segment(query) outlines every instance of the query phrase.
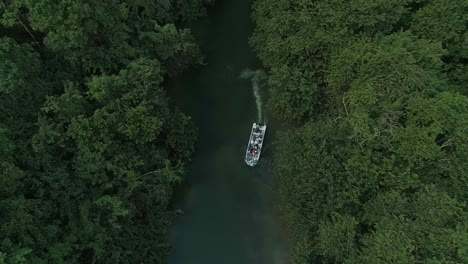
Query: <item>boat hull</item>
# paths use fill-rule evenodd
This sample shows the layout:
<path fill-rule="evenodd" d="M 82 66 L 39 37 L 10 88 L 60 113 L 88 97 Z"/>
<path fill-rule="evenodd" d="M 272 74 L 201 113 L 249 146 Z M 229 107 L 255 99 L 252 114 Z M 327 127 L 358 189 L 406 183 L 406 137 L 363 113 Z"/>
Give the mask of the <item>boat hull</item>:
<path fill-rule="evenodd" d="M 245 161 L 248 166 L 254 167 L 258 163 L 261 153 L 264 140 L 264 138 L 266 131 L 266 125 L 256 124 L 258 123 L 253 123 L 251 132 L 246 152 Z"/>

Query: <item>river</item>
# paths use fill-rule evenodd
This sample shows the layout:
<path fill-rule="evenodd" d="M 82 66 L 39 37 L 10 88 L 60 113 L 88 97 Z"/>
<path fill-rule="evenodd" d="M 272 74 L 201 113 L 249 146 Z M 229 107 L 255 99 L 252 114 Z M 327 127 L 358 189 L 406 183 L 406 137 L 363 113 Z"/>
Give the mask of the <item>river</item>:
<path fill-rule="evenodd" d="M 186 188 L 178 190 L 179 199 L 175 203 L 176 208 L 180 208 L 184 213 L 177 217 L 170 231 L 170 242 L 172 246 L 168 259 L 168 264 L 286 264 L 286 245 L 279 221 L 277 203 L 270 170 L 272 153 L 271 138 L 275 129 L 274 122 L 270 122 L 260 163 L 256 168 L 247 167 L 243 160 L 251 127 L 257 116 L 256 105 L 250 81 L 240 78 L 241 72 L 248 68 L 253 70 L 259 68 L 260 64 L 248 43 L 253 27 L 250 17 L 251 0 L 218 0 L 214 7 L 209 9 L 208 16 L 196 22 L 191 28 L 206 57 L 206 65 L 187 72 L 173 84 L 169 94 L 176 105 L 192 117 L 199 130 L 199 137 L 194 157 L 188 168 Z"/>

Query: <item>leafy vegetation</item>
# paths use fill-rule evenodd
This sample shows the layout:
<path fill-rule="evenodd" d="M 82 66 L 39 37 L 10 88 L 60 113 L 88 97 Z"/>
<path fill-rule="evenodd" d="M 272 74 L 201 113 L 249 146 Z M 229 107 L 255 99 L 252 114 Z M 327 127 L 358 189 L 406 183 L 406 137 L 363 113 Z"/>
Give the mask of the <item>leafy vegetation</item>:
<path fill-rule="evenodd" d="M 282 200 L 285 218 L 292 240 L 291 263 L 468 263 L 468 217 L 466 205 L 468 200 L 466 189 L 468 185 L 468 129 L 467 66 L 468 6 L 466 1 L 423 0 L 359 1 L 255 0 L 253 17 L 257 27 L 250 41 L 269 72 L 268 82 L 271 96 L 268 108 L 277 116 L 295 127 L 276 136 L 277 148 L 275 174 Z"/>
<path fill-rule="evenodd" d="M 173 214 L 168 207 L 172 194 L 173 186 L 182 180 L 185 166 L 193 153 L 196 133 L 189 117 L 168 104 L 163 82 L 167 76 L 174 76 L 190 66 L 202 62 L 202 57 L 189 30 L 180 26 L 204 14 L 203 5 L 209 1 L 192 0 L 188 1 L 171 0 L 163 1 L 110 1 L 5 0 L 0 2 L 0 178 L 0 263 L 164 263 L 168 248 L 167 229 Z"/>

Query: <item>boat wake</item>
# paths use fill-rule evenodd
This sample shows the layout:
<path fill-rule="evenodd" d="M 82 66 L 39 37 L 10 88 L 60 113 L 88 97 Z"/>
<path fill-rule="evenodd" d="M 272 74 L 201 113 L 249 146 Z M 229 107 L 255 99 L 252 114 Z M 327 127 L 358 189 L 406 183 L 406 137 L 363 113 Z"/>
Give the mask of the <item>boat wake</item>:
<path fill-rule="evenodd" d="M 262 119 L 263 115 L 262 110 L 262 100 L 260 92 L 260 81 L 263 77 L 264 79 L 265 74 L 263 71 L 259 69 L 255 71 L 252 70 L 248 68 L 244 70 L 243 70 L 240 76 L 240 78 L 245 79 L 251 79 L 252 85 L 253 94 L 254 94 L 256 100 L 257 112 L 257 122 L 261 123 L 265 123 Z"/>

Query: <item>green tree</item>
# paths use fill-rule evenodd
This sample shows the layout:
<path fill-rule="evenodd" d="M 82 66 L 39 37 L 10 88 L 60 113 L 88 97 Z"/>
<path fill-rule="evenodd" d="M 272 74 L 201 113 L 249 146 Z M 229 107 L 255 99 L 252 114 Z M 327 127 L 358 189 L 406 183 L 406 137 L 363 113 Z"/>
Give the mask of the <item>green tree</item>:
<path fill-rule="evenodd" d="M 297 126 L 277 135 L 274 172 L 278 185 L 285 221 L 292 239 L 291 263 L 465 263 L 467 259 L 467 238 L 466 188 L 468 181 L 468 134 L 467 97 L 463 95 L 465 88 L 462 71 L 466 66 L 463 49 L 465 29 L 464 3 L 456 2 L 444 5 L 443 1 L 369 1 L 365 3 L 361 1 L 276 1 L 258 0 L 254 6 L 254 18 L 256 29 L 251 41 L 269 71 L 268 84 L 271 93 L 270 106 L 277 116 L 287 121 L 294 121 Z"/>
<path fill-rule="evenodd" d="M 190 118 L 177 109 L 170 106 L 163 85 L 166 76 L 175 76 L 188 67 L 202 61 L 202 56 L 189 30 L 180 26 L 203 14 L 205 1 L 93 1 L 19 0 L 0 2 L 0 101 L 2 106 L 0 116 L 0 263 L 164 263 L 168 252 L 167 229 L 174 215 L 168 208 L 174 186 L 182 181 L 186 165 L 193 153 L 196 133 Z"/>
<path fill-rule="evenodd" d="M 43 191 L 42 197 L 50 197 L 58 209 L 49 214 L 67 227 L 64 232 L 65 242 L 59 240 L 52 250 L 52 258 L 68 260 L 92 261 L 102 263 L 114 261 L 132 262 L 137 254 L 143 263 L 151 259 L 161 259 L 167 253 L 166 234 L 171 212 L 166 211 L 172 194 L 172 187 L 182 180 L 183 168 L 192 154 L 195 135 L 189 119 L 179 112 L 170 110 L 164 91 L 160 84 L 163 79 L 159 61 L 142 59 L 131 63 L 117 75 L 93 77 L 87 84 L 87 89 L 71 84 L 62 96 L 48 98 L 39 122 L 41 128 L 35 139 L 35 149 L 43 159 L 45 170 L 40 176 L 39 181 L 52 186 Z M 149 241 L 141 242 L 136 235 L 144 233 L 155 234 Z M 137 240 L 128 243 L 129 236 Z"/>
<path fill-rule="evenodd" d="M 299 0 L 295 1 L 283 0 L 257 0 L 253 7 L 254 12 L 253 17 L 256 27 L 251 42 L 265 66 L 272 71 L 269 83 L 271 94 L 270 107 L 277 116 L 285 120 L 302 121 L 316 115 L 321 112 L 322 91 L 326 90 L 324 77 L 330 57 L 336 51 L 354 41 L 355 37 L 387 34 L 395 31 L 399 21 L 407 12 L 409 0 L 399 0 L 385 1 L 381 0 L 367 1 L 315 1 Z"/>
<path fill-rule="evenodd" d="M 468 3 L 462 0 L 450 1 L 436 0 L 426 1 L 426 3 L 413 15 L 413 22 L 410 27 L 410 30 L 420 37 L 441 43 L 448 52 L 444 59 L 447 63 L 447 67 L 446 71 L 451 80 L 455 84 L 454 88 L 465 95 L 468 95 L 468 89 L 466 89 L 466 84 L 468 80 L 466 61 L 468 58 L 468 48 L 466 44 L 466 40 L 468 36 Z"/>
<path fill-rule="evenodd" d="M 190 63 L 198 62 L 200 55 L 195 45 L 191 44 L 192 40 L 189 29 L 179 31 L 171 24 L 164 23 L 191 20 L 203 14 L 202 2 L 194 1 L 184 1 L 184 5 L 176 1 L 129 1 L 84 1 L 74 1 L 66 2 L 54 0 L 33 1 L 29 0 L 20 0 L 14 3 L 3 3 L 3 25 L 11 27 L 24 22 L 36 33 L 44 33 L 42 41 L 48 49 L 65 57 L 74 67 L 81 68 L 88 72 L 113 72 L 117 71 L 133 60 L 143 56 L 152 56 L 163 61 L 171 59 L 174 66 L 167 68 L 168 72 L 174 74 L 183 69 L 180 65 L 190 64 L 184 61 L 191 57 Z M 21 20 L 16 19 L 21 16 Z"/>
<path fill-rule="evenodd" d="M 39 54 L 33 50 L 32 46 L 25 44 L 19 44 L 11 38 L 4 37 L 0 39 L 0 103 L 2 106 L 0 110 L 0 123 L 8 126 L 16 131 L 15 135 L 20 136 L 30 136 L 33 130 L 33 126 L 32 122 L 37 118 L 37 113 L 42 104 L 49 89 L 45 85 L 41 76 L 43 69 Z"/>

